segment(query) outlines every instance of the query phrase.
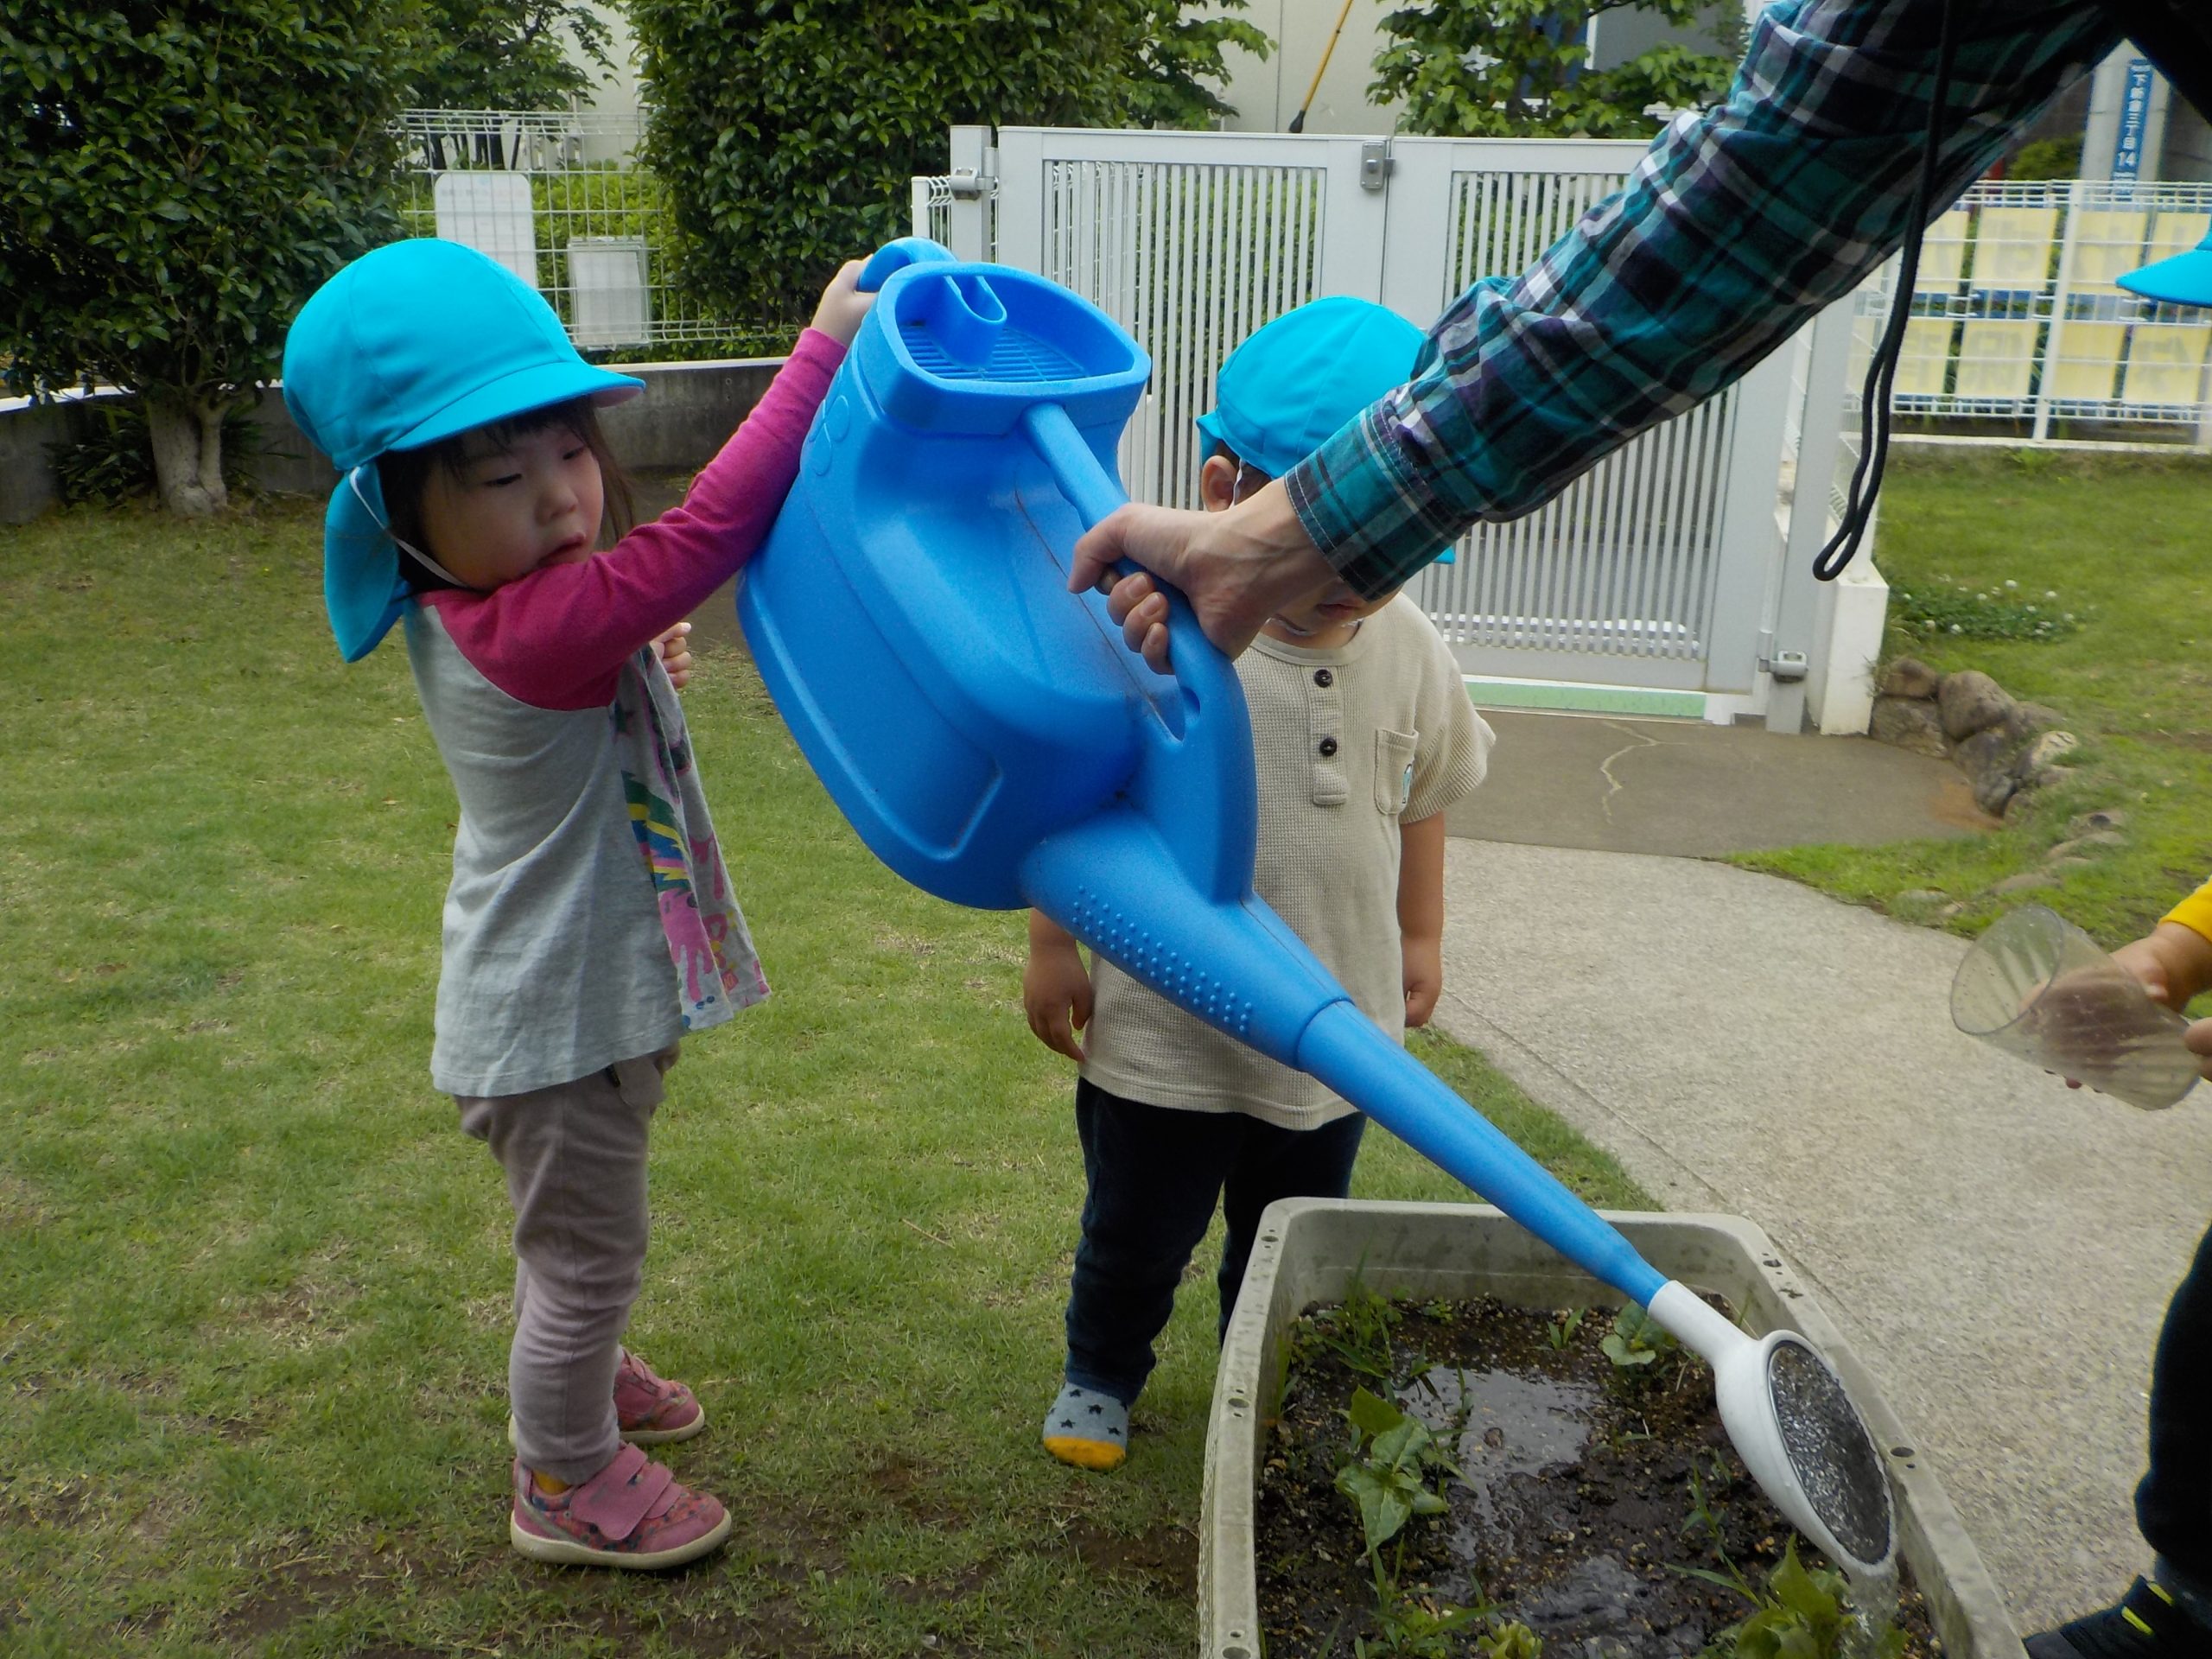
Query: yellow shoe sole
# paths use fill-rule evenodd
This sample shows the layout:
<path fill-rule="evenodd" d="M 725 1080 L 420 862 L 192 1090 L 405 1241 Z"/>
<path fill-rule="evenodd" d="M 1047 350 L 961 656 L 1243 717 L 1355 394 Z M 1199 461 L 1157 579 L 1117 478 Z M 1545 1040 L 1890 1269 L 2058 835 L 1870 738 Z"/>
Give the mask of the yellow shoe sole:
<path fill-rule="evenodd" d="M 1066 1464 L 1096 1471 L 1109 1471 L 1117 1467 L 1127 1459 L 1126 1448 L 1109 1442 L 1069 1436 L 1047 1436 L 1043 1442 L 1046 1449 L 1056 1459 Z"/>

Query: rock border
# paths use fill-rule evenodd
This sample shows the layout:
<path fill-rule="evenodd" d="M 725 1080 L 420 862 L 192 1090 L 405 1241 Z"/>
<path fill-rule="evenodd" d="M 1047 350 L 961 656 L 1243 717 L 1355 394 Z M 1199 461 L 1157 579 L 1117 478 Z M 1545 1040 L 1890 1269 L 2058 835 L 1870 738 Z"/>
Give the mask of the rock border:
<path fill-rule="evenodd" d="M 1868 735 L 1878 741 L 1951 761 L 1968 778 L 1976 805 L 1993 817 L 2002 817 L 2013 801 L 2031 791 L 2073 775 L 2064 759 L 2080 745 L 2077 736 L 2063 728 L 2063 716 L 2046 706 L 2014 699 L 1988 674 L 1971 669 L 1942 675 L 1913 657 L 1902 657 L 1890 663 L 1879 674 Z"/>

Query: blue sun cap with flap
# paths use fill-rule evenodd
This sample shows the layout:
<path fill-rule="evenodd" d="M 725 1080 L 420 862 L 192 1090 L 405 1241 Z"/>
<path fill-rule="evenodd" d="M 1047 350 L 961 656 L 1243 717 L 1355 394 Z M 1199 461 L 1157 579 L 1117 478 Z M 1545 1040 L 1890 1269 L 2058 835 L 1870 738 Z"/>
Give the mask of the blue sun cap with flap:
<path fill-rule="evenodd" d="M 325 592 L 329 619 L 341 654 L 349 664 L 368 655 L 402 613 L 407 595 L 373 461 L 385 453 L 423 448 L 470 429 L 586 396 L 603 407 L 638 395 L 644 382 L 586 364 L 543 296 L 496 260 L 461 244 L 423 237 L 386 245 L 346 264 L 310 296 L 289 331 L 283 365 L 283 396 L 296 424 L 341 474 L 325 517 Z"/>
<path fill-rule="evenodd" d="M 1411 379 L 1424 337 L 1421 331 L 1388 308 L 1353 296 L 1331 296 L 1307 302 L 1256 329 L 1232 351 L 1216 377 L 1216 409 L 1196 418 L 1202 434 L 1255 468 L 1277 479 L 1314 452 L 1368 406 Z M 1432 556 L 1448 563 L 1453 556 L 1448 545 Z"/>
<path fill-rule="evenodd" d="M 2116 278 L 2118 285 L 2152 300 L 2198 306 L 2212 306 L 2212 230 L 2195 248 L 2126 273 Z"/>

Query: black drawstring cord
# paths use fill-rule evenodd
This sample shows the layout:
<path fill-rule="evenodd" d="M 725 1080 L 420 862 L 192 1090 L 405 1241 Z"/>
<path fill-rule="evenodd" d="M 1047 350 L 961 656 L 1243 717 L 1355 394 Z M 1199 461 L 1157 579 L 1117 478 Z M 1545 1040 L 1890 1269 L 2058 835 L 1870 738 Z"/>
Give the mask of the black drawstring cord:
<path fill-rule="evenodd" d="M 1955 51 L 1953 0 L 1942 0 L 1937 62 L 1927 120 L 1923 158 L 1911 202 L 1908 232 L 1902 248 L 1897 295 L 1883 334 L 1871 360 L 1862 393 L 1861 451 L 1848 487 L 1846 505 L 1836 531 L 1815 556 L 1814 575 L 1821 582 L 1834 582 L 1853 561 L 1869 524 L 1885 469 L 1891 423 L 1891 399 L 1895 373 L 1912 306 L 1920 254 L 1937 173 L 1942 119 L 1948 100 Z"/>

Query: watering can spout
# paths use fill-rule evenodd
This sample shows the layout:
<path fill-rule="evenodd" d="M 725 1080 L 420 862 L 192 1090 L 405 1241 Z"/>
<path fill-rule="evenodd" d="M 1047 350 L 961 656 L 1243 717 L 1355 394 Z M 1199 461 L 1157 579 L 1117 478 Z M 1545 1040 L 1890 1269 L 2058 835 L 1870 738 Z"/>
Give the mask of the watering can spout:
<path fill-rule="evenodd" d="M 1303 1033 L 1293 1064 L 1313 1075 L 1584 1269 L 1641 1305 L 1648 1304 L 1667 1281 L 1619 1232 L 1447 1086 L 1407 1050 L 1347 1001 L 1322 1013 Z"/>
<path fill-rule="evenodd" d="M 1326 968 L 1263 900 L 1246 888 L 1238 902 L 1223 902 L 1201 893 L 1143 812 L 1126 804 L 1046 838 L 1023 861 L 1020 884 L 1029 902 L 1084 943 L 1181 1007 L 1281 1064 L 1308 1072 L 1600 1280 L 1644 1305 L 1668 1282 L 1611 1227 L 1357 1008 Z"/>

